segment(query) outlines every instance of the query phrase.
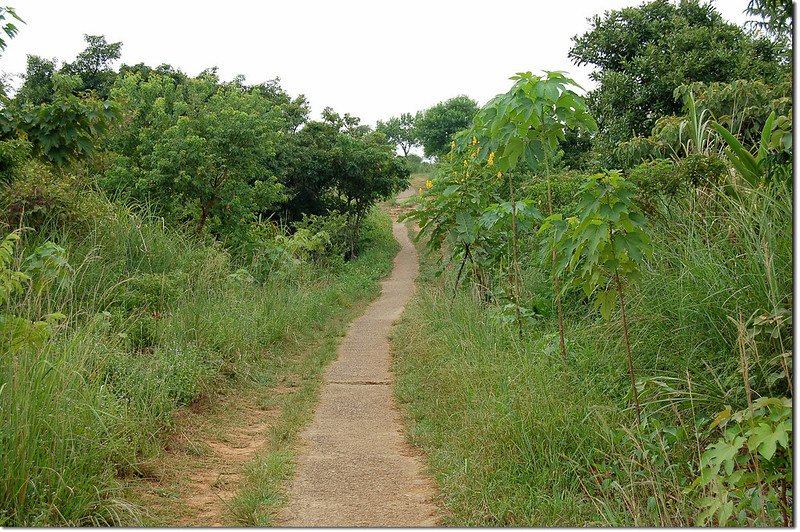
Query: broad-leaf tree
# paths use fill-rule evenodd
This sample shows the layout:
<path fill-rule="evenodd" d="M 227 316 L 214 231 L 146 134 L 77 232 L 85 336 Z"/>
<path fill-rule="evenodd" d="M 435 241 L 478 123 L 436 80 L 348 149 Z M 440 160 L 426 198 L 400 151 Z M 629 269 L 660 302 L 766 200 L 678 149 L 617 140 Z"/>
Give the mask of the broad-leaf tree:
<path fill-rule="evenodd" d="M 473 132 L 477 138 L 484 138 L 486 146 L 483 156 L 493 158 L 501 171 L 511 174 L 521 161 L 533 173 L 544 177 L 548 184 L 548 215 L 552 215 L 551 163 L 559 142 L 564 141 L 569 130 L 590 132 L 596 130 L 596 123 L 587 111 L 584 99 L 572 89 L 578 85 L 561 72 L 547 72 L 541 77 L 525 71 L 512 77 L 515 82 L 509 91 L 494 98 L 484 106 L 475 118 Z M 566 366 L 566 352 L 558 273 L 556 272 L 554 279 L 559 325 L 562 361 Z M 509 174 L 508 180 L 513 202 L 513 180 Z"/>
<path fill-rule="evenodd" d="M 440 157 L 448 153 L 450 149 L 450 144 L 455 134 L 469 126 L 478 109 L 476 102 L 468 97 L 461 95 L 435 105 L 425 111 L 416 120 L 416 128 L 419 141 L 422 145 L 426 156 L 435 156 Z"/>
<path fill-rule="evenodd" d="M 408 156 L 412 147 L 419 144 L 419 140 L 415 124 L 415 117 L 409 113 L 404 113 L 397 117 L 392 117 L 386 122 L 378 121 L 376 131 L 384 134 L 390 142 L 398 146 L 402 151 L 404 156 Z"/>
<path fill-rule="evenodd" d="M 600 133 L 595 139 L 595 147 L 604 154 L 610 154 L 618 142 L 627 140 L 636 135 L 647 136 L 660 116 L 681 114 L 682 101 L 672 93 L 681 85 L 694 82 L 732 81 L 738 79 L 774 79 L 789 69 L 788 54 L 783 46 L 766 38 L 753 37 L 741 28 L 724 20 L 711 3 L 689 0 L 676 4 L 666 0 L 656 0 L 639 6 L 606 12 L 591 18 L 589 31 L 573 38 L 574 44 L 568 55 L 577 65 L 592 65 L 596 69 L 591 76 L 600 85 L 588 95 L 589 106 L 600 127 Z M 618 164 L 606 156 L 605 164 Z"/>
<path fill-rule="evenodd" d="M 633 361 L 631 353 L 624 293 L 626 287 L 638 280 L 646 258 L 653 254 L 650 240 L 645 230 L 646 218 L 632 201 L 636 188 L 617 172 L 591 175 L 582 189 L 577 217 L 564 221 L 559 213 L 547 218 L 540 229 L 541 234 L 553 233 L 555 238 L 545 244 L 558 248 L 561 259 L 554 264 L 555 271 L 566 271 L 571 273 L 566 286 L 582 289 L 586 297 L 593 297 L 597 308 L 605 319 L 609 319 L 618 301 L 633 401 L 636 410 L 637 424 L 642 423 Z"/>
<path fill-rule="evenodd" d="M 220 86 L 210 75 L 177 84 L 169 77 L 155 75 L 145 82 L 138 74 L 128 75 L 115 93 L 123 103 L 127 126 L 109 145 L 121 154 L 104 183 L 151 200 L 165 212 L 178 216 L 185 215 L 194 221 L 197 232 L 202 233 L 209 222 L 213 221 L 213 233 L 225 236 L 238 232 L 259 212 L 273 208 L 284 198 L 269 163 L 275 156 L 277 117 L 270 117 L 264 99 L 254 94 Z"/>

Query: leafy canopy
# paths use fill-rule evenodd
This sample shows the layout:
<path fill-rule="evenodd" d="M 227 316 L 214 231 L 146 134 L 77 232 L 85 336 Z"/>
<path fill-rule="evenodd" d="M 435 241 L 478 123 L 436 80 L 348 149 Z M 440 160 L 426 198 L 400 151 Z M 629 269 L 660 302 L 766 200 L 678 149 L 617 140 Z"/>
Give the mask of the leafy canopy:
<path fill-rule="evenodd" d="M 461 95 L 439 103 L 425 111 L 416 120 L 416 127 L 418 138 L 424 149 L 425 155 L 441 157 L 449 152 L 451 139 L 455 134 L 469 126 L 478 109 L 477 103 L 465 95 Z"/>
<path fill-rule="evenodd" d="M 542 76 L 537 76 L 527 71 L 511 77 L 515 82 L 509 91 L 494 98 L 484 106 L 476 116 L 472 132 L 458 139 L 462 143 L 471 135 L 485 140 L 487 150 L 483 156 L 488 157 L 490 152 L 494 152 L 498 167 L 503 171 L 513 170 L 521 159 L 536 173 L 555 151 L 559 142 L 566 139 L 565 133 L 569 130 L 592 131 L 596 129 L 595 121 L 587 111 L 584 99 L 572 90 L 578 84 L 560 72 L 547 72 Z"/>
<path fill-rule="evenodd" d="M 573 38 L 574 44 L 569 53 L 570 58 L 579 65 L 593 65 L 596 69 L 591 75 L 600 85 L 588 95 L 589 107 L 599 124 L 600 134 L 595 140 L 595 146 L 604 153 L 611 153 L 617 142 L 626 140 L 635 135 L 647 135 L 660 116 L 681 114 L 681 100 L 674 97 L 673 92 L 679 86 L 694 82 L 728 82 L 737 79 L 775 79 L 788 69 L 789 62 L 785 47 L 764 37 L 754 37 L 736 25 L 726 22 L 711 3 L 704 4 L 697 0 L 685 0 L 676 5 L 667 0 L 656 0 L 640 6 L 605 12 L 592 18 L 590 31 Z"/>
<path fill-rule="evenodd" d="M 544 240 L 546 254 L 550 253 L 550 246 L 554 245 L 559 249 L 558 259 L 554 266 L 557 271 L 565 271 L 571 274 L 565 287 L 581 288 L 587 297 L 595 295 L 595 304 L 608 320 L 619 296 L 616 275 L 629 282 L 638 279 L 646 258 L 652 254 L 650 239 L 645 230 L 646 219 L 632 200 L 636 188 L 617 172 L 590 175 L 581 190 L 577 216 L 565 221 L 560 213 L 548 217 L 540 228 L 540 233 L 552 233 L 554 238 Z"/>
<path fill-rule="evenodd" d="M 404 156 L 408 156 L 412 147 L 418 145 L 419 139 L 415 124 L 416 118 L 409 113 L 404 113 L 397 117 L 392 117 L 386 122 L 378 121 L 376 131 L 383 133 L 390 142 L 400 147 Z"/>

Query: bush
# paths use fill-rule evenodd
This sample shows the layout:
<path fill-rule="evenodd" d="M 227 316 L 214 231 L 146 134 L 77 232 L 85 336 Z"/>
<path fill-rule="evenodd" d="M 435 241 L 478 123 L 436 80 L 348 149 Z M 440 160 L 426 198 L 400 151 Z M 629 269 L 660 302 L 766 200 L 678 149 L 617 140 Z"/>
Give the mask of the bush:
<path fill-rule="evenodd" d="M 676 167 L 677 172 L 680 180 L 696 188 L 719 185 L 723 184 L 725 178 L 728 174 L 728 169 L 724 161 L 718 157 L 699 154 L 691 154 L 679 161 Z"/>
<path fill-rule="evenodd" d="M 573 171 L 567 171 L 551 176 L 551 189 L 553 208 L 553 212 L 571 213 L 573 207 L 577 205 L 577 192 L 585 182 L 584 173 Z M 548 212 L 548 205 L 547 184 L 546 180 L 540 177 L 529 177 L 520 187 L 520 197 L 531 199 L 535 207 L 545 216 Z"/>
<path fill-rule="evenodd" d="M 8 185 L 12 183 L 19 175 L 21 168 L 25 166 L 26 162 L 30 160 L 32 147 L 28 141 L 18 138 L 8 140 L 0 141 L 0 183 Z"/>
<path fill-rule="evenodd" d="M 24 226 L 40 231 L 46 227 L 53 229 L 67 227 L 86 230 L 96 218 L 102 218 L 108 215 L 109 206 L 98 194 L 87 189 L 75 178 L 66 174 L 55 175 L 48 165 L 31 159 L 18 172 L 17 178 L 0 192 L 0 220 L 9 227 Z"/>
<path fill-rule="evenodd" d="M 631 182 L 635 184 L 638 190 L 637 199 L 642 208 L 649 212 L 653 212 L 660 198 L 670 199 L 679 194 L 685 183 L 680 172 L 676 168 L 672 161 L 664 159 L 657 159 L 634 166 L 631 170 L 629 178 Z"/>

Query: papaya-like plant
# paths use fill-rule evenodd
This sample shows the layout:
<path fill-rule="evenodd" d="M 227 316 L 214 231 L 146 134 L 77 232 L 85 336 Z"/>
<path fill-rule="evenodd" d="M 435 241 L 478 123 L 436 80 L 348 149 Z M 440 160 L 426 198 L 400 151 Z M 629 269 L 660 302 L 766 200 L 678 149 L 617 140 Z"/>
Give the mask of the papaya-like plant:
<path fill-rule="evenodd" d="M 552 240 L 546 241 L 547 250 L 557 248 L 562 260 L 553 263 L 555 272 L 566 271 L 571 274 L 565 287 L 581 288 L 587 297 L 594 297 L 595 306 L 606 320 L 610 318 L 618 300 L 631 387 L 631 392 L 636 412 L 637 424 L 641 424 L 641 414 L 629 338 L 624 292 L 626 287 L 635 282 L 639 277 L 646 258 L 652 255 L 650 239 L 645 230 L 646 219 L 632 200 L 635 193 L 635 186 L 624 179 L 618 171 L 589 176 L 581 190 L 577 216 L 565 221 L 559 213 L 548 217 L 541 226 L 540 233 L 552 233 Z"/>
<path fill-rule="evenodd" d="M 9 312 L 9 307 L 14 297 L 22 297 L 30 289 L 38 290 L 40 295 L 43 290 L 60 276 L 61 272 L 69 269 L 63 248 L 49 242 L 37 247 L 31 255 L 24 260 L 22 271 L 14 268 L 15 247 L 20 238 L 19 231 L 15 231 L 5 236 L 0 243 L 0 358 L 25 346 L 40 348 L 51 334 L 53 326 L 65 318 L 63 314 L 57 312 L 44 315 L 41 320 L 31 320 Z"/>
<path fill-rule="evenodd" d="M 792 400 L 785 397 L 760 397 L 747 407 L 733 413 L 729 406 L 716 415 L 708 429 L 721 431 L 717 440 L 705 448 L 701 456 L 699 473 L 688 490 L 703 490 L 704 495 L 699 502 L 701 510 L 697 517 L 697 526 L 718 525 L 754 526 L 782 521 L 784 526 L 791 526 L 792 512 Z"/>
<path fill-rule="evenodd" d="M 528 72 L 521 72 L 510 78 L 516 82 L 509 91 L 494 98 L 481 109 L 474 119 L 473 135 L 481 140 L 486 146 L 483 156 L 492 158 L 498 169 L 508 175 L 510 193 L 513 199 L 513 181 L 510 174 L 522 160 L 533 173 L 545 178 L 548 186 L 548 215 L 553 216 L 551 182 L 551 164 L 560 140 L 564 142 L 566 130 L 591 132 L 597 130 L 597 124 L 587 110 L 584 99 L 572 90 L 579 87 L 577 83 L 560 72 L 546 72 L 541 77 Z M 554 280 L 562 361 L 566 367 L 566 350 L 558 273 L 555 271 Z M 514 230 L 513 241 L 516 256 L 516 235 Z M 552 247 L 554 262 L 557 249 Z"/>

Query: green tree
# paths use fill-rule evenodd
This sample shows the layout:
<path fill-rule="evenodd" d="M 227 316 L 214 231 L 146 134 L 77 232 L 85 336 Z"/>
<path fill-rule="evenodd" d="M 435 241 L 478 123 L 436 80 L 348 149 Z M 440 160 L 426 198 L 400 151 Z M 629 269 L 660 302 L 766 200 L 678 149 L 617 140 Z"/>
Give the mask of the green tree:
<path fill-rule="evenodd" d="M 484 155 L 493 160 L 496 153 L 497 165 L 502 171 L 509 173 L 508 180 L 512 205 L 512 215 L 516 211 L 514 199 L 513 182 L 510 174 L 522 160 L 531 171 L 544 177 L 547 183 L 548 215 L 553 215 L 551 180 L 552 161 L 559 143 L 565 141 L 567 130 L 592 132 L 597 129 L 595 121 L 587 111 L 584 99 L 571 89 L 578 84 L 560 72 L 546 72 L 544 76 L 536 76 L 529 72 L 523 72 L 511 77 L 515 82 L 509 91 L 494 98 L 484 106 L 475 118 L 473 133 L 476 137 L 485 138 L 489 154 L 484 149 Z M 558 272 L 554 276 L 554 281 L 559 327 L 562 362 L 566 367 L 566 351 Z M 519 277 L 517 262 L 516 222 L 512 216 L 515 275 Z M 553 247 L 552 260 L 556 262 L 556 251 Z M 519 309 L 519 290 L 517 286 L 517 304 Z"/>
<path fill-rule="evenodd" d="M 122 103 L 125 124 L 106 146 L 117 154 L 116 160 L 101 181 L 105 188 L 124 191 L 137 198 L 151 200 L 163 213 L 178 218 L 189 217 L 200 234 L 209 224 L 213 233 L 227 237 L 239 233 L 258 213 L 273 209 L 284 199 L 282 188 L 277 182 L 274 162 L 279 133 L 288 130 L 292 120 L 260 93 L 235 84 L 221 85 L 211 71 L 192 78 L 148 72 L 146 81 L 140 72 L 129 73 L 119 80 L 112 94 Z"/>
<path fill-rule="evenodd" d="M 378 121 L 376 129 L 379 132 L 384 134 L 390 142 L 400 147 L 404 156 L 408 156 L 412 147 L 418 145 L 419 141 L 415 125 L 415 117 L 409 113 L 404 113 L 397 117 L 392 117 L 386 122 Z"/>
<path fill-rule="evenodd" d="M 264 175 L 261 163 L 269 154 L 270 144 L 265 141 L 266 125 L 257 114 L 235 108 L 226 101 L 226 95 L 219 94 L 190 116 L 179 117 L 176 124 L 167 129 L 155 145 L 152 156 L 153 168 L 149 175 L 153 187 L 196 206 L 193 210 L 197 232 L 202 233 L 210 217 L 227 231 L 234 230 L 249 221 L 256 212 L 276 205 L 282 197 L 274 176 Z"/>
<path fill-rule="evenodd" d="M 382 136 L 373 133 L 359 137 L 344 133 L 339 133 L 330 157 L 336 179 L 335 184 L 336 210 L 345 213 L 348 219 L 348 236 L 349 258 L 355 257 L 362 222 L 371 207 L 379 200 L 387 199 L 400 190 L 408 186 L 409 172 L 403 160 L 395 156 L 393 147 L 385 142 Z"/>
<path fill-rule="evenodd" d="M 35 105 L 51 102 L 54 96 L 54 90 L 53 77 L 57 70 L 57 60 L 44 58 L 34 55 L 28 55 L 27 60 L 26 71 L 23 76 L 24 82 L 13 98 L 19 103 L 29 103 Z"/>
<path fill-rule="evenodd" d="M 677 87 L 693 82 L 731 81 L 735 79 L 774 79 L 788 69 L 788 58 L 782 46 L 765 38 L 753 37 L 736 25 L 726 22 L 711 4 L 701 4 L 699 0 L 685 0 L 676 5 L 666 0 L 656 0 L 640 6 L 605 12 L 603 16 L 592 17 L 590 31 L 573 38 L 574 44 L 569 53 L 570 58 L 579 65 L 593 65 L 596 69 L 591 76 L 600 85 L 588 95 L 589 106 L 601 129 L 594 145 L 603 153 L 610 153 L 615 145 L 632 137 L 648 135 L 660 116 L 681 114 L 681 101 L 672 94 Z M 611 165 L 615 161 L 603 161 Z"/>
<path fill-rule="evenodd" d="M 540 232 L 551 232 L 556 236 L 553 240 L 546 243 L 546 248 L 558 248 L 561 259 L 554 262 L 554 270 L 573 273 L 566 286 L 582 289 L 587 298 L 594 296 L 596 305 L 604 319 L 610 319 L 616 300 L 619 304 L 631 389 L 631 394 L 636 412 L 637 426 L 641 424 L 641 415 L 633 361 L 630 346 L 624 294 L 624 287 L 639 279 L 646 258 L 652 256 L 652 248 L 648 234 L 644 230 L 646 219 L 632 201 L 636 188 L 616 172 L 590 176 L 582 189 L 577 217 L 565 221 L 560 214 L 549 216 L 540 228 Z"/>
<path fill-rule="evenodd" d="M 423 145 L 426 156 L 435 156 L 440 157 L 448 153 L 453 135 L 469 126 L 478 110 L 477 103 L 465 95 L 461 95 L 439 103 L 428 109 L 416 120 L 416 126 L 419 142 Z"/>
<path fill-rule="evenodd" d="M 84 36 L 87 46 L 76 58 L 72 63 L 66 63 L 60 71 L 67 74 L 80 76 L 82 84 L 78 91 L 88 90 L 95 91 L 100 98 L 105 99 L 109 97 L 111 88 L 117 75 L 112 66 L 121 56 L 122 42 L 108 43 L 103 35 L 91 35 L 85 34 Z"/>

